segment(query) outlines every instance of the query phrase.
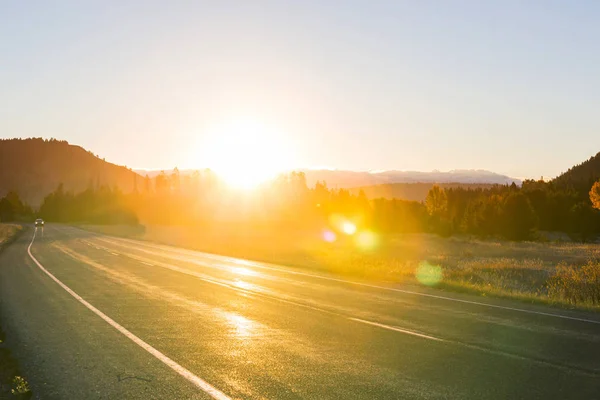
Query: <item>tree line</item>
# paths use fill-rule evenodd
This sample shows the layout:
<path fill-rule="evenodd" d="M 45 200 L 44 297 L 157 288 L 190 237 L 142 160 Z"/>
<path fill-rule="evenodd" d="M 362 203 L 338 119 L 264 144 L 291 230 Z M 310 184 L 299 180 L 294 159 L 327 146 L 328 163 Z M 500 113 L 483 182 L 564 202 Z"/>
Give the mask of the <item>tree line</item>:
<path fill-rule="evenodd" d="M 558 231 L 567 233 L 576 239 L 586 241 L 600 234 L 600 182 L 596 182 L 590 190 L 583 193 L 572 188 L 559 187 L 552 182 L 525 180 L 521 187 L 514 185 L 496 185 L 489 188 L 443 188 L 433 185 L 424 202 L 380 198 L 369 200 L 362 191 L 355 195 L 345 189 L 329 189 L 325 182 L 318 182 L 313 188 L 308 187 L 305 176 L 301 171 L 285 174 L 250 191 L 239 191 L 229 188 L 210 170 L 197 171 L 188 175 L 181 175 L 176 168 L 171 174 L 162 173 L 155 177 L 135 178 L 133 193 L 124 193 L 117 188 L 90 184 L 86 190 L 76 193 L 65 191 L 62 185 L 45 197 L 37 214 L 48 221 L 100 224 L 128 224 L 189 225 L 207 228 L 218 225 L 290 231 L 336 228 L 336 220 L 350 221 L 358 227 L 382 233 L 406 233 L 429 232 L 445 236 L 465 234 L 481 237 L 501 237 L 512 240 L 535 240 L 538 231 Z M 4 221 L 33 215 L 31 208 L 19 200 L 15 191 L 0 199 L 0 219 Z"/>
<path fill-rule="evenodd" d="M 4 197 L 0 198 L 0 222 L 29 221 L 33 215 L 33 211 L 31 207 L 23 202 L 16 191 L 9 191 Z"/>
<path fill-rule="evenodd" d="M 45 197 L 39 209 L 38 215 L 49 221 L 62 222 L 77 222 L 95 224 L 135 224 L 139 222 L 136 212 L 130 205 L 128 200 L 129 196 L 116 187 L 112 188 L 105 186 L 100 186 L 96 188 L 91 185 L 85 190 L 76 194 L 70 191 L 65 191 L 63 185 L 59 184 L 56 190 Z"/>
<path fill-rule="evenodd" d="M 591 194 L 600 187 L 600 183 L 596 183 L 590 191 L 582 193 L 570 188 L 559 187 L 552 182 L 525 180 L 520 188 L 513 184 L 482 190 L 468 190 L 457 188 L 441 191 L 435 186 L 429 193 L 425 202 L 433 223 L 432 229 L 442 234 L 465 233 L 483 237 L 501 236 L 513 240 L 535 239 L 537 231 L 555 231 L 567 233 L 576 239 L 586 241 L 600 233 L 600 202 Z"/>

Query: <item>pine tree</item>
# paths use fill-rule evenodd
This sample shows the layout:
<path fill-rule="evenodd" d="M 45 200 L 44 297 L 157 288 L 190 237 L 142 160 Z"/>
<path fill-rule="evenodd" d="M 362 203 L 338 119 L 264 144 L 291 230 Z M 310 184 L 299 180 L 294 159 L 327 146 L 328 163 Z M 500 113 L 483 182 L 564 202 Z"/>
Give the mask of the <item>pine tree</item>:
<path fill-rule="evenodd" d="M 447 196 L 444 190 L 439 187 L 438 185 L 434 185 L 429 191 L 425 201 L 426 206 L 428 211 L 430 215 L 440 217 L 444 215 L 447 209 Z"/>

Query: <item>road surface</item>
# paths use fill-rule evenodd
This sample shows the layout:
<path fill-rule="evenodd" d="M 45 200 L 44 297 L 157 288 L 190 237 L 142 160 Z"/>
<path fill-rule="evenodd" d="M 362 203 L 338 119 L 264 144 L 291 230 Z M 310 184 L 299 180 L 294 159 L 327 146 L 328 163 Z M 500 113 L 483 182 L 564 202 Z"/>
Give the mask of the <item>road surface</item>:
<path fill-rule="evenodd" d="M 376 399 L 600 399 L 600 315 L 442 292 L 431 289 L 365 284 L 306 270 L 286 268 L 87 232 L 69 226 L 47 225 L 43 233 L 32 228 L 0 255 L 0 317 L 12 347 L 35 393 L 42 399 Z"/>

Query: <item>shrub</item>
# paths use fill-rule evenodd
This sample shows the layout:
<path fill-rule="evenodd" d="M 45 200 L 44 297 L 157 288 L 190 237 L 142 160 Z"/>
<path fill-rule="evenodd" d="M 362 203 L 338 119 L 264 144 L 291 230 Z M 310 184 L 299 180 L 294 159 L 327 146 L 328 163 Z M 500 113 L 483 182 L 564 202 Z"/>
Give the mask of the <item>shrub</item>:
<path fill-rule="evenodd" d="M 548 281 L 548 293 L 550 297 L 558 300 L 562 300 L 572 304 L 580 304 L 584 303 L 596 305 L 600 304 L 600 262 L 589 261 L 586 265 L 580 267 L 574 266 L 566 266 L 562 265 L 558 267 L 555 273 Z"/>
<path fill-rule="evenodd" d="M 22 398 L 27 398 L 27 399 L 31 397 L 31 392 L 28 383 L 23 377 L 19 376 L 15 376 L 13 379 L 11 393 L 15 396 Z"/>

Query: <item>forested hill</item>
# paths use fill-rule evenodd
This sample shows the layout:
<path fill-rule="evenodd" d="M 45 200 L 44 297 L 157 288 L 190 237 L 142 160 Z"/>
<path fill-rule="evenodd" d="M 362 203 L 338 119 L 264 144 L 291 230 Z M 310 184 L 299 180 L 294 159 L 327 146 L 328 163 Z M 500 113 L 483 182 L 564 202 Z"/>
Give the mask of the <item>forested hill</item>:
<path fill-rule="evenodd" d="M 63 141 L 52 139 L 33 138 L 29 139 L 0 139 L 0 197 L 4 196 L 10 189 L 16 191 L 24 201 L 35 207 L 39 206 L 46 195 L 56 189 L 59 183 L 63 183 L 65 190 L 81 191 L 91 186 L 98 187 L 102 185 L 112 187 L 116 186 L 126 193 L 133 191 L 134 185 L 142 183 L 141 177 L 127 168 L 107 162 L 82 148 Z"/>
<path fill-rule="evenodd" d="M 594 156 L 587 160 L 571 168 L 567 171 L 555 178 L 552 182 L 557 186 L 563 188 L 570 188 L 574 189 L 583 196 L 586 196 L 592 186 L 600 177 L 600 152 Z"/>
<path fill-rule="evenodd" d="M 398 199 L 421 202 L 425 200 L 429 192 L 435 184 L 433 183 L 397 183 L 374 185 L 348 189 L 351 193 L 357 195 L 360 191 L 364 192 L 368 199 L 376 199 L 380 198 L 391 199 L 395 198 Z M 457 188 L 461 188 L 469 190 L 482 189 L 492 189 L 496 184 L 482 183 L 440 183 L 436 185 L 443 189 Z"/>

